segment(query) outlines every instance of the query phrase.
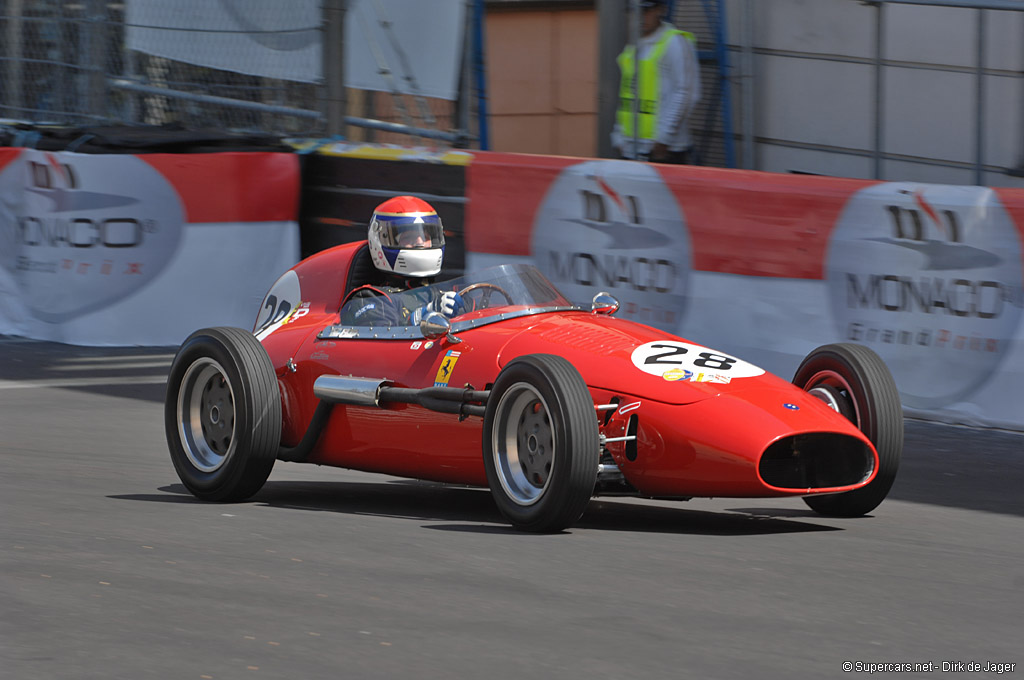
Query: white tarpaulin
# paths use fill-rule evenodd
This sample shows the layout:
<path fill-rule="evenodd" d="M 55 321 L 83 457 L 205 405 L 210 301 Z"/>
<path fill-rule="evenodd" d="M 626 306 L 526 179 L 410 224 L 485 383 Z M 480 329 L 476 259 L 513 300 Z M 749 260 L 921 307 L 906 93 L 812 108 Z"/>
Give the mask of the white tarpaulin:
<path fill-rule="evenodd" d="M 404 92 L 450 100 L 457 98 L 465 9 L 465 0 L 351 0 L 346 17 L 345 40 L 345 81 L 348 87 L 378 91 L 392 91 L 393 87 L 380 73 L 382 65 L 389 68 L 399 89 Z M 390 37 L 381 22 L 390 22 Z M 408 77 L 419 86 L 414 92 Z"/>
<path fill-rule="evenodd" d="M 319 0 L 174 0 L 129 0 L 126 5 L 127 45 L 129 49 L 177 61 L 250 75 L 304 82 L 318 82 L 321 78 L 321 13 Z"/>
<path fill-rule="evenodd" d="M 129 0 L 126 5 L 127 45 L 129 49 L 177 61 L 244 74 L 303 82 L 322 81 L 322 9 L 319 0 L 200 0 Z M 388 69 L 400 91 L 451 100 L 456 100 L 465 12 L 465 0 L 350 0 L 345 16 L 345 82 L 348 87 L 388 92 L 396 88 L 381 73 Z"/>

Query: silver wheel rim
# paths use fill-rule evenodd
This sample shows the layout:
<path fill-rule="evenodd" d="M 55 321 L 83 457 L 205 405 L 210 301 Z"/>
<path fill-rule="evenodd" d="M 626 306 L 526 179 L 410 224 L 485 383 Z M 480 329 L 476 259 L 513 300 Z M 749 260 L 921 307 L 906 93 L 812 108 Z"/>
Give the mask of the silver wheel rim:
<path fill-rule="evenodd" d="M 550 482 L 555 460 L 555 439 L 547 404 L 537 390 L 528 383 L 521 382 L 513 385 L 504 393 L 496 408 L 497 420 L 492 432 L 492 445 L 493 457 L 498 479 L 507 497 L 518 505 L 527 506 L 534 504 L 542 497 Z"/>
<path fill-rule="evenodd" d="M 177 409 L 178 427 L 185 453 L 189 461 L 196 469 L 210 474 L 222 467 L 235 449 L 234 425 L 235 419 L 235 402 L 232 386 L 223 367 L 212 358 L 199 358 L 185 372 L 178 394 Z"/>
<path fill-rule="evenodd" d="M 822 401 L 833 410 L 840 413 L 840 407 L 837 398 L 831 390 L 819 385 L 809 390 L 807 392 Z"/>
<path fill-rule="evenodd" d="M 836 412 L 843 413 L 842 405 L 838 401 L 837 392 L 845 393 L 849 398 L 844 400 L 855 416 L 855 423 L 859 428 L 862 421 L 856 401 L 853 397 L 854 393 L 848 381 L 840 374 L 831 370 L 824 370 L 813 375 L 806 383 L 811 386 L 806 391 L 822 401 Z"/>

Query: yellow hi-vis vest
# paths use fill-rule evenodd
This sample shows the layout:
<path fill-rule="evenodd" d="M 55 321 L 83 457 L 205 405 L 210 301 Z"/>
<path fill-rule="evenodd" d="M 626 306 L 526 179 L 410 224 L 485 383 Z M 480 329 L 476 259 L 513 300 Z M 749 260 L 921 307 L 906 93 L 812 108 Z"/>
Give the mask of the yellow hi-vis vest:
<path fill-rule="evenodd" d="M 637 136 L 641 139 L 653 139 L 655 135 L 656 117 L 659 99 L 658 63 L 670 40 L 681 34 L 693 44 L 697 40 L 692 33 L 674 29 L 666 31 L 659 41 L 640 62 L 640 67 L 637 90 L 640 99 L 637 114 L 639 121 Z M 622 134 L 626 137 L 634 136 L 633 119 L 633 81 L 635 66 L 635 47 L 629 44 L 617 58 L 622 77 L 621 82 L 617 119 Z"/>

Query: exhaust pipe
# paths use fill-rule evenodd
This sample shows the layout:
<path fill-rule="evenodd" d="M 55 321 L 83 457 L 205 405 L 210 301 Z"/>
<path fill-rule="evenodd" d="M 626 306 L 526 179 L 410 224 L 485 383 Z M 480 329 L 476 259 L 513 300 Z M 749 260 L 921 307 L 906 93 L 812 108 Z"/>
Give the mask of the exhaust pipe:
<path fill-rule="evenodd" d="M 387 380 L 379 379 L 332 375 L 322 375 L 316 379 L 313 390 L 316 397 L 329 403 L 375 407 L 380 407 L 380 388 L 387 384 Z"/>
<path fill-rule="evenodd" d="M 460 421 L 471 415 L 484 417 L 489 391 L 477 391 L 467 388 L 432 387 L 421 389 L 398 388 L 389 386 L 389 380 L 333 375 L 322 375 L 315 380 L 313 390 L 315 396 L 320 400 L 305 434 L 299 444 L 293 448 L 279 447 L 278 459 L 286 461 L 299 462 L 306 460 L 311 453 L 329 419 L 333 406 L 337 404 L 384 408 L 386 403 L 402 403 L 417 404 L 434 411 L 459 415 Z"/>

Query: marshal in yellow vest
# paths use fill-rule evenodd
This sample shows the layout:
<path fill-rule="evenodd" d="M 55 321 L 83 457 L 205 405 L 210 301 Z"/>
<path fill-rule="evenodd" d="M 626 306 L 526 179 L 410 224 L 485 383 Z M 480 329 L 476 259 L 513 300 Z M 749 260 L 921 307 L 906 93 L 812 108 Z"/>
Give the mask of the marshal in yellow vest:
<path fill-rule="evenodd" d="M 637 90 L 639 96 L 637 136 L 641 139 L 654 139 L 656 119 L 659 100 L 659 92 L 658 63 L 669 42 L 678 35 L 682 35 L 694 44 L 696 39 L 693 33 L 673 29 L 666 32 L 658 42 L 640 62 L 640 66 Z M 635 49 L 633 45 L 628 45 L 617 58 L 622 77 L 621 81 L 617 119 L 622 134 L 627 137 L 634 137 L 633 90 L 632 84 L 635 68 Z"/>

